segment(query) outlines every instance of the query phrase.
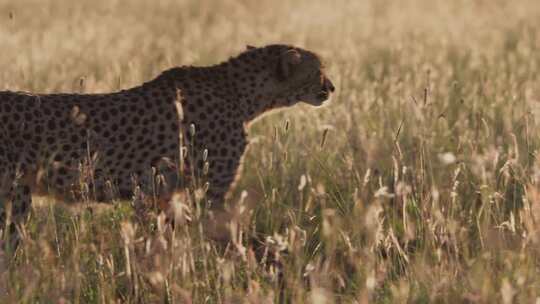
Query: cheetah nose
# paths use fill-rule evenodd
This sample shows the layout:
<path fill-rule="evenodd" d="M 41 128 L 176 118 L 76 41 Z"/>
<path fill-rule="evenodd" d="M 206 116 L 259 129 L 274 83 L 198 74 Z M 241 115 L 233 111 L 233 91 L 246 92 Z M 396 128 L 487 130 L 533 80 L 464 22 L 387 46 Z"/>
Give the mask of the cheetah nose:
<path fill-rule="evenodd" d="M 324 84 L 325 88 L 331 92 L 334 92 L 335 90 L 335 88 L 332 82 L 327 78 L 325 78 Z"/>

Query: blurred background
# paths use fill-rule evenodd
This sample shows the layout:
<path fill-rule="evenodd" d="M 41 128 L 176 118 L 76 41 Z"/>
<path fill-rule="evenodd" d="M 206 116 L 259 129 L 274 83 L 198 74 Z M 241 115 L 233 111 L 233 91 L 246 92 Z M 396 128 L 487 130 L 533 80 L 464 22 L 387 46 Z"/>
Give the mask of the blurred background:
<path fill-rule="evenodd" d="M 513 3 L 505 1 L 355 1 L 339 0 L 335 2 L 319 1 L 202 1 L 162 0 L 154 2 L 140 1 L 41 1 L 0 1 L 0 7 L 2 14 L 0 32 L 2 43 L 2 88 L 15 87 L 45 91 L 70 90 L 68 82 L 82 76 L 89 78 L 88 89 L 103 91 L 135 84 L 173 65 L 203 65 L 217 63 L 243 50 L 245 44 L 262 45 L 279 42 L 290 43 L 310 48 L 324 55 L 332 66 L 341 66 L 346 60 L 348 68 L 363 71 L 378 63 L 368 56 L 380 50 L 393 57 L 420 57 L 426 66 L 435 60 L 449 47 L 458 52 L 471 53 L 473 63 L 478 64 L 481 56 L 493 56 L 494 52 L 534 41 L 540 6 L 534 1 L 520 1 Z"/>
<path fill-rule="evenodd" d="M 251 147 L 245 160 L 244 172 L 231 201 L 251 207 L 235 231 L 246 238 L 237 240 L 238 255 L 224 256 L 213 251 L 213 243 L 200 237 L 197 219 L 171 239 L 161 254 L 144 253 L 129 237 L 153 241 L 157 237 L 132 221 L 124 209 L 116 209 L 104 219 L 65 216 L 63 209 L 37 208 L 28 226 L 28 240 L 2 276 L 9 289 L 5 301 L 62 299 L 86 302 L 144 301 L 257 303 L 287 300 L 296 303 L 438 302 L 443 303 L 531 303 L 540 299 L 539 284 L 540 165 L 536 157 L 540 146 L 540 1 L 464 0 L 359 1 L 345 0 L 252 1 L 230 0 L 222 1 L 0 0 L 0 90 L 20 90 L 36 92 L 108 92 L 135 86 L 176 65 L 215 65 L 243 51 L 247 44 L 258 46 L 274 43 L 290 43 L 321 54 L 337 90 L 332 102 L 321 109 L 299 106 L 268 116 L 255 124 L 250 132 Z M 279 268 L 268 268 L 250 258 L 249 238 L 260 239 L 262 244 L 279 252 Z"/>

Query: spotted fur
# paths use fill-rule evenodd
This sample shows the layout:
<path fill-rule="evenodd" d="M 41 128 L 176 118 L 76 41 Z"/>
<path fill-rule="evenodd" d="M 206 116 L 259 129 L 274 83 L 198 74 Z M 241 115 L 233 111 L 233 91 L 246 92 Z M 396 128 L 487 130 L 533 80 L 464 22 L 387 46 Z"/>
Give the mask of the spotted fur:
<path fill-rule="evenodd" d="M 208 197 L 216 204 L 220 204 L 236 178 L 247 143 L 246 126 L 251 121 L 269 110 L 289 106 L 301 101 L 316 105 L 322 104 L 334 89 L 317 55 L 306 50 L 285 45 L 271 45 L 259 48 L 250 47 L 238 56 L 220 64 L 208 67 L 181 67 L 167 70 L 153 80 L 133 88 L 110 94 L 46 94 L 38 95 L 16 92 L 0 92 L 0 205 L 5 206 L 11 202 L 13 218 L 23 218 L 30 208 L 32 192 L 57 193 L 68 200 L 77 201 L 86 195 L 97 200 L 109 200 L 115 197 L 129 200 L 138 186 L 146 195 L 157 195 L 166 199 L 176 190 L 185 186 L 183 177 L 201 175 L 206 161 L 209 166 L 207 176 L 209 183 Z M 161 182 L 156 182 L 156 176 L 162 176 Z M 179 156 L 181 149 L 186 157 Z"/>

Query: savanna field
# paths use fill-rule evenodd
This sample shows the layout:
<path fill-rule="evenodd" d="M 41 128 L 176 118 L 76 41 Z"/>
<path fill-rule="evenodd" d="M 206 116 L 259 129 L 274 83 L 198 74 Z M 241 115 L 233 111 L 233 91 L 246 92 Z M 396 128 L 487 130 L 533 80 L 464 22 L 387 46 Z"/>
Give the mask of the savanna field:
<path fill-rule="evenodd" d="M 178 210 L 174 230 L 157 211 L 139 217 L 128 200 L 103 205 L 91 202 L 69 205 L 50 197 L 35 197 L 30 219 L 22 230 L 24 238 L 17 250 L 0 252 L 0 303 L 464 303 L 540 303 L 540 37 L 540 4 L 537 0 L 503 1 L 374 1 L 318 0 L 234 1 L 132 1 L 0 0 L 0 90 L 40 92 L 111 92 L 141 84 L 173 66 L 217 64 L 244 50 L 246 44 L 261 46 L 272 43 L 290 43 L 317 52 L 326 60 L 327 73 L 338 89 L 331 102 L 319 109 L 302 104 L 258 119 L 249 131 L 251 144 L 244 162 L 243 174 L 229 202 L 233 214 L 220 232 L 232 240 L 227 247 L 208 236 L 216 233 L 206 220 L 208 211 L 196 185 L 188 192 L 196 195 L 177 197 Z"/>

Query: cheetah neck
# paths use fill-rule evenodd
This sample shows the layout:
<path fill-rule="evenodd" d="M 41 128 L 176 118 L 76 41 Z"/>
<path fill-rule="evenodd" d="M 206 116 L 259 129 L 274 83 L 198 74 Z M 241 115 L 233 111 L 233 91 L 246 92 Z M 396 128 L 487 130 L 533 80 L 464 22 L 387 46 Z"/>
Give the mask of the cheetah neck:
<path fill-rule="evenodd" d="M 244 123 L 248 124 L 269 111 L 293 105 L 294 101 L 292 97 L 284 96 L 277 94 L 265 87 L 269 79 L 273 77 L 272 72 L 267 69 L 268 63 L 263 62 L 259 63 L 241 60 L 237 58 L 233 58 L 228 61 L 209 67 L 184 67 L 174 68 L 164 72 L 157 78 L 166 81 L 172 79 L 176 88 L 184 88 L 186 83 L 190 83 L 190 87 L 198 91 L 198 88 L 202 82 L 212 82 L 211 94 L 207 91 L 201 90 L 201 96 L 215 96 L 213 101 L 215 108 L 221 108 L 225 105 L 218 103 L 232 103 L 235 110 L 235 116 Z"/>
<path fill-rule="evenodd" d="M 246 63 L 242 64 L 228 65 L 227 79 L 228 86 L 232 88 L 235 98 L 229 101 L 237 104 L 239 118 L 241 118 L 244 123 L 248 124 L 270 111 L 292 105 L 294 102 L 293 98 L 277 94 L 267 89 L 268 78 L 273 77 L 270 71 L 265 70 L 265 67 L 259 67 L 255 64 Z"/>

